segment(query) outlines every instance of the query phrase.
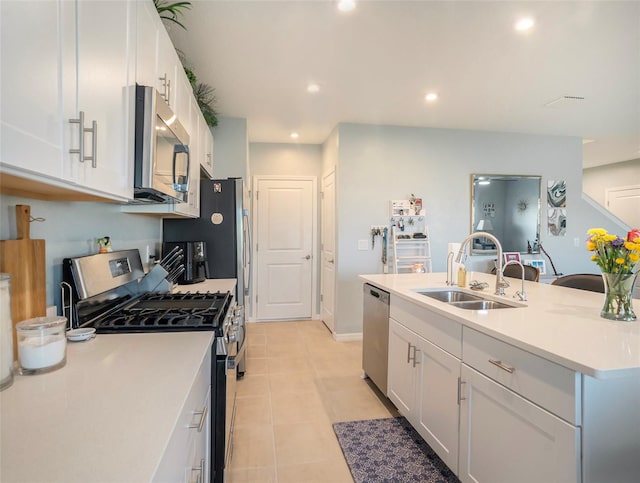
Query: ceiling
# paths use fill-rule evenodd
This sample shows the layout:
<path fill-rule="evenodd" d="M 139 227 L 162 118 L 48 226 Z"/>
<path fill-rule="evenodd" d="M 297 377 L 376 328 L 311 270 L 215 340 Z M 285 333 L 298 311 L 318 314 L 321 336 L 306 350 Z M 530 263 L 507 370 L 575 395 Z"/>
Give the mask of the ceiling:
<path fill-rule="evenodd" d="M 339 12 L 334 1 L 245 1 L 191 0 L 192 6 L 180 19 L 188 30 L 172 25 L 169 31 L 176 47 L 183 52 L 199 80 L 215 88 L 219 116 L 247 118 L 249 142 L 322 144 L 339 122 L 512 132 L 572 136 L 594 141 L 583 144 L 585 167 L 640 158 L 640 2 L 537 1 L 533 2 L 359 0 L 356 9 L 348 13 Z M 514 30 L 516 20 L 525 15 L 535 18 L 535 26 L 525 33 Z M 436 102 L 426 103 L 424 95 L 433 91 L 440 95 Z M 319 83 L 320 91 L 311 95 L 306 89 L 309 82 Z M 545 105 L 564 96 L 580 97 L 584 100 L 567 100 Z M 296 142 L 289 137 L 292 131 L 300 133 Z"/>

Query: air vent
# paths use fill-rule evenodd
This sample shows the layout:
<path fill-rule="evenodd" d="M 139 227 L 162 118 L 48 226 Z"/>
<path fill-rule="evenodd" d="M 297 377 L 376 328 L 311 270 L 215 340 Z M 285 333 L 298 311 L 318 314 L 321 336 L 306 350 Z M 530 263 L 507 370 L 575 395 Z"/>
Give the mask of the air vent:
<path fill-rule="evenodd" d="M 555 107 L 553 108 L 568 106 L 575 105 L 586 99 L 580 96 L 563 96 L 549 102 L 545 104 L 545 107 Z"/>

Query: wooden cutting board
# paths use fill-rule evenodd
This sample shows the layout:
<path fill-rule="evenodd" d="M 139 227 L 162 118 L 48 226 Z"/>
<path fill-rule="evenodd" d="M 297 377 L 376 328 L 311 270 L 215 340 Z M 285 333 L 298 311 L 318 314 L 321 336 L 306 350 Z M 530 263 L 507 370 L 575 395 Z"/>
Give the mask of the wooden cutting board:
<path fill-rule="evenodd" d="M 7 273 L 11 276 L 11 310 L 13 326 L 23 320 L 46 315 L 46 289 L 45 254 L 45 240 L 30 240 L 30 228 L 31 210 L 29 205 L 16 205 L 17 240 L 0 240 L 0 272 Z M 14 359 L 17 359 L 17 353 L 16 334 L 14 329 Z"/>

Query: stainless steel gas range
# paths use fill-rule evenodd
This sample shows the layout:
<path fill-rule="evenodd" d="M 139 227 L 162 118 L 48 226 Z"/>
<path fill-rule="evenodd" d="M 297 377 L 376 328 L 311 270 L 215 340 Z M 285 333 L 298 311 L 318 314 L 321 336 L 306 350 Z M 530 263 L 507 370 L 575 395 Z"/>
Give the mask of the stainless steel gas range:
<path fill-rule="evenodd" d="M 138 250 L 125 250 L 63 260 L 62 305 L 72 327 L 94 327 L 98 334 L 167 332 L 186 331 L 213 331 L 211 379 L 211 445 L 209 480 L 218 483 L 224 481 L 224 473 L 231 456 L 231 439 L 235 410 L 235 390 L 237 363 L 241 356 L 238 352 L 238 340 L 244 340 L 243 329 L 236 312 L 232 307 L 234 297 L 230 292 L 172 293 L 165 291 L 171 286 L 155 273 L 144 274 Z"/>

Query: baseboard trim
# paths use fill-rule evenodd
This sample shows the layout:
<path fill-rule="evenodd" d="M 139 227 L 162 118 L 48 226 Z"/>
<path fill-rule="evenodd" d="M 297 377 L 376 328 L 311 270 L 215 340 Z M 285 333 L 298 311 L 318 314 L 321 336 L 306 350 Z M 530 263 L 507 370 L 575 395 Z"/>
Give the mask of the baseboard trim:
<path fill-rule="evenodd" d="M 363 336 L 361 332 L 359 333 L 353 333 L 341 334 L 333 333 L 334 340 L 338 341 L 339 342 L 358 341 L 362 340 Z"/>

